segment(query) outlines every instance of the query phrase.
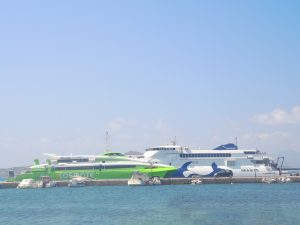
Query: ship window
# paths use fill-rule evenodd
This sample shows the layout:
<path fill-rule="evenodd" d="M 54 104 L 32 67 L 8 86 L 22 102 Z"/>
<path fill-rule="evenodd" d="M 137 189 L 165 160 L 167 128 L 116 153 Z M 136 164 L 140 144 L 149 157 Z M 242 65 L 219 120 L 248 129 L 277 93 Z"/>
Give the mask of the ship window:
<path fill-rule="evenodd" d="M 103 169 L 108 169 L 125 168 L 132 168 L 137 166 L 133 165 L 109 165 L 107 166 L 98 165 L 94 166 L 85 166 L 69 167 L 56 167 L 55 170 L 86 170 Z"/>
<path fill-rule="evenodd" d="M 90 160 L 86 158 L 85 159 L 79 158 L 70 158 L 68 159 L 59 159 L 58 158 L 57 163 L 63 163 L 78 162 L 87 162 Z"/>
<path fill-rule="evenodd" d="M 256 152 L 254 151 L 250 151 L 252 152 L 244 152 L 244 154 L 256 154 Z"/>
<path fill-rule="evenodd" d="M 134 165 L 107 165 L 103 168 L 108 169 L 123 168 L 132 168 L 137 166 Z"/>

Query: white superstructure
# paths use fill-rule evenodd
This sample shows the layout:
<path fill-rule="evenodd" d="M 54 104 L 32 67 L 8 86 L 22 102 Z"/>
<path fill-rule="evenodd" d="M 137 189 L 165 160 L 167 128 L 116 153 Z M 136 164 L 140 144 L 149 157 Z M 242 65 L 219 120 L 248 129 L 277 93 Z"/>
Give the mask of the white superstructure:
<path fill-rule="evenodd" d="M 232 144 L 227 144 L 212 150 L 191 150 L 186 147 L 182 147 L 178 145 L 171 145 L 159 146 L 151 148 L 148 148 L 144 154 L 144 160 L 153 163 L 165 164 L 177 167 L 178 169 L 176 174 L 173 175 L 176 177 L 211 176 L 230 176 L 251 177 L 272 175 L 273 176 L 279 174 L 279 171 L 271 165 L 272 158 L 257 150 L 245 149 L 238 149 L 236 145 Z"/>

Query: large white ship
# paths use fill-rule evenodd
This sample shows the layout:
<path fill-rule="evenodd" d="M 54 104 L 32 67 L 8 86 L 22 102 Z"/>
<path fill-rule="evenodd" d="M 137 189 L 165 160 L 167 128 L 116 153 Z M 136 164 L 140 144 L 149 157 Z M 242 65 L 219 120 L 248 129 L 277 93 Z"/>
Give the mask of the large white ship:
<path fill-rule="evenodd" d="M 159 146 L 146 149 L 143 157 L 145 161 L 153 163 L 166 164 L 178 168 L 176 172 L 171 176 L 175 177 L 214 176 L 226 176 L 245 177 L 268 176 L 274 176 L 279 175 L 281 169 L 277 169 L 277 165 L 273 163 L 272 158 L 266 154 L 254 149 L 239 149 L 235 144 L 226 144 L 210 150 L 192 150 L 187 147 L 183 147 L 178 145 L 171 145 Z"/>

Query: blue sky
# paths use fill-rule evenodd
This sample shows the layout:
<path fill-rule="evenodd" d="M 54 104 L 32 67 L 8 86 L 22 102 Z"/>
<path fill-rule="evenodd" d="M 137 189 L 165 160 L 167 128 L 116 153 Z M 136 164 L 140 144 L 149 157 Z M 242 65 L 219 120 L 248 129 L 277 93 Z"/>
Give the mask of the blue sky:
<path fill-rule="evenodd" d="M 179 144 L 195 147 L 210 148 L 232 141 L 237 135 L 240 147 L 261 149 L 275 155 L 287 155 L 289 164 L 296 166 L 300 159 L 300 99 L 300 14 L 300 5 L 297 1 L 117 1 L 13 1 L 1 2 L 0 9 L 0 153 L 0 167 L 31 164 L 33 158 L 40 157 L 45 152 L 64 154 L 75 153 L 89 154 L 102 152 L 105 147 L 104 134 L 107 129 L 110 134 L 110 150 L 125 152 L 129 150 L 143 151 L 145 147 L 168 143 L 176 136 Z"/>

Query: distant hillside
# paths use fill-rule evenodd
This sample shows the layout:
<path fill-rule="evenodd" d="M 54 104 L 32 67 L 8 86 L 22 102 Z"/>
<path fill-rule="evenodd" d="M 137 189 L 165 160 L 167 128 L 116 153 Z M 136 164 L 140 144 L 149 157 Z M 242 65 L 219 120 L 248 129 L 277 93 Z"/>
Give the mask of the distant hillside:
<path fill-rule="evenodd" d="M 16 173 L 14 174 L 17 175 L 23 173 L 21 172 L 28 169 L 28 167 L 15 167 L 11 168 L 8 168 L 0 169 L 0 177 L 4 178 L 8 178 L 8 174 L 10 170 L 12 170 Z"/>

